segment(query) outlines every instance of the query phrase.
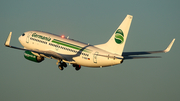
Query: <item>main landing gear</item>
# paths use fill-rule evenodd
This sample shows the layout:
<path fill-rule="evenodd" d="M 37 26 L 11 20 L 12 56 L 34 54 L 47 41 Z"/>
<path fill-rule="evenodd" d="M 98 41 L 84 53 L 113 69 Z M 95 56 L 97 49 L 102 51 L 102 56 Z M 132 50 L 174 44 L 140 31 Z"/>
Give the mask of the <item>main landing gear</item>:
<path fill-rule="evenodd" d="M 64 70 L 64 66 L 66 69 L 67 65 L 66 63 L 61 61 L 62 60 L 57 60 L 59 61 L 55 64 L 57 64 L 59 69 L 62 70 Z M 72 64 L 73 68 L 74 66 L 76 71 L 77 71 L 81 69 L 81 66 L 80 65 Z M 58 64 L 59 64 L 59 65 L 58 66 Z"/>
<path fill-rule="evenodd" d="M 74 65 L 71 66 L 75 67 L 76 72 L 77 71 L 81 69 L 81 66 L 79 65 L 72 64 Z"/>
<path fill-rule="evenodd" d="M 59 63 L 58 67 L 60 70 L 64 70 L 64 66 L 66 69 L 67 65 L 65 62 L 59 61 L 58 60 L 57 65 Z"/>

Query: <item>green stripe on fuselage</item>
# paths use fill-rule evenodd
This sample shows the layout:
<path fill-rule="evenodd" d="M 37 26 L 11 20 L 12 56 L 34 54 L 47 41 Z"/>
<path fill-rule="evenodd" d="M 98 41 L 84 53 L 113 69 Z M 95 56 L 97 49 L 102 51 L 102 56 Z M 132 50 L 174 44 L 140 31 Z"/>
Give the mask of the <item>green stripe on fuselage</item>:
<path fill-rule="evenodd" d="M 61 45 L 72 48 L 78 50 L 78 51 L 82 49 L 84 47 L 82 47 L 75 45 L 65 42 L 55 39 L 53 39 L 52 42 L 57 44 Z M 90 53 L 90 50 L 89 49 L 85 49 L 82 51 Z"/>

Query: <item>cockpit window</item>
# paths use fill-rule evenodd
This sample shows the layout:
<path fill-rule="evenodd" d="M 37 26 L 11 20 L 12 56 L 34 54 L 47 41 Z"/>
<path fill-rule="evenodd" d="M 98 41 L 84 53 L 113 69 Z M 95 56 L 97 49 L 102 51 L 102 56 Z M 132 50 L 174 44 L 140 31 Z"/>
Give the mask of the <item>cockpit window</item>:
<path fill-rule="evenodd" d="M 26 35 L 24 34 L 23 32 L 22 36 Z"/>

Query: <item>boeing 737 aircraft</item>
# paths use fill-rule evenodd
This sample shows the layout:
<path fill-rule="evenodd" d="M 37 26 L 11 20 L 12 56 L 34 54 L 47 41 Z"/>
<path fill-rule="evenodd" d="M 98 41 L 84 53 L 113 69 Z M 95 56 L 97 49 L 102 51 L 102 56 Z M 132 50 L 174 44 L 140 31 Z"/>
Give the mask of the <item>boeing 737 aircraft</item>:
<path fill-rule="evenodd" d="M 136 56 L 138 55 L 142 55 L 156 53 L 163 53 L 169 52 L 175 40 L 174 38 L 172 41 L 166 49 L 161 51 L 155 51 L 133 52 L 123 52 L 123 51 L 128 34 L 131 23 L 133 16 L 128 14 L 120 25 L 115 31 L 111 37 L 106 43 L 97 45 L 91 45 L 79 42 L 74 40 L 67 37 L 55 35 L 50 33 L 39 31 L 31 31 L 25 32 L 19 37 L 19 41 L 22 45 L 25 48 L 14 47 L 16 46 L 11 46 L 10 43 L 12 33 L 11 31 L 5 43 L 5 46 L 12 48 L 21 50 L 25 51 L 24 56 L 27 59 L 38 63 L 43 61 L 45 57 L 46 58 L 56 59 L 57 61 L 56 65 L 57 64 L 60 70 L 63 70 L 68 65 L 65 63 L 71 64 L 76 70 L 80 70 L 81 66 L 90 67 L 102 67 L 111 66 L 115 65 L 120 64 L 125 60 L 128 59 L 149 58 L 156 58 L 158 57 L 148 56 Z"/>

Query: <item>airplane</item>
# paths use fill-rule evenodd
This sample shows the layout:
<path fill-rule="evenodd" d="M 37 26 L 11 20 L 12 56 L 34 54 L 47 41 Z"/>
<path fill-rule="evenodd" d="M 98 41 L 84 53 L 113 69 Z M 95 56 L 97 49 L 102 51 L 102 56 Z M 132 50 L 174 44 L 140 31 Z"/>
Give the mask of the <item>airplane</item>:
<path fill-rule="evenodd" d="M 175 40 L 175 37 L 169 45 L 165 50 L 157 51 L 151 51 L 129 52 L 123 52 L 123 51 L 128 34 L 131 23 L 133 16 L 131 15 L 127 15 L 123 21 L 115 31 L 111 37 L 106 43 L 97 45 L 92 45 L 83 43 L 69 38 L 70 37 L 61 36 L 41 31 L 29 31 L 25 32 L 19 37 L 19 41 L 24 48 L 15 47 L 10 45 L 11 35 L 12 37 L 12 32 L 10 32 L 5 43 L 5 46 L 16 49 L 25 51 L 24 53 L 24 57 L 29 60 L 35 62 L 39 63 L 43 61 L 46 58 L 52 59 L 56 59 L 57 61 L 56 65 L 58 65 L 59 70 L 63 70 L 65 66 L 66 67 L 67 67 L 67 63 L 72 64 L 73 68 L 74 66 L 76 71 L 80 70 L 81 66 L 97 68 L 108 67 L 106 66 L 111 66 L 123 63 L 124 60 L 131 59 L 152 58 L 160 58 L 156 56 L 137 56 L 139 55 L 143 55 L 157 53 L 164 53 L 169 52 Z"/>

